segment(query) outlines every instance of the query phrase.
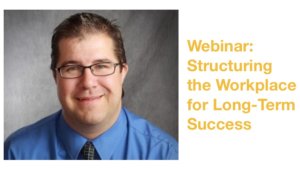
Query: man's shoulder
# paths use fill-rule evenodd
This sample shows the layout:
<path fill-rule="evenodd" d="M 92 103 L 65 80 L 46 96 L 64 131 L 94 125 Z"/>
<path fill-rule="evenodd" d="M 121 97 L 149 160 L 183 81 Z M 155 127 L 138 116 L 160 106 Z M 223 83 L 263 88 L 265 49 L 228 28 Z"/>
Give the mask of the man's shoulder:
<path fill-rule="evenodd" d="M 128 125 L 130 134 L 134 135 L 134 137 L 138 137 L 140 141 L 145 143 L 145 145 L 150 145 L 151 149 L 153 150 L 157 149 L 158 150 L 168 151 L 167 154 L 177 154 L 178 156 L 178 143 L 174 138 L 164 131 L 149 121 L 131 112 L 126 109 L 124 109 L 128 120 Z"/>
<path fill-rule="evenodd" d="M 151 137 L 151 138 L 163 141 L 168 141 L 171 143 L 169 144 L 176 143 L 177 143 L 174 138 L 158 127 L 149 121 L 127 110 L 126 112 L 128 119 L 129 123 L 129 127 L 131 128 L 138 133 L 147 137 Z"/>
<path fill-rule="evenodd" d="M 43 136 L 47 135 L 47 133 L 50 133 L 50 130 L 53 130 L 55 126 L 56 123 L 55 122 L 59 115 L 58 111 L 57 113 L 52 114 L 32 124 L 19 129 L 13 133 L 7 138 L 5 142 L 5 146 L 13 145 L 26 144 L 31 141 L 37 141 L 37 139 L 41 139 L 45 138 Z"/>

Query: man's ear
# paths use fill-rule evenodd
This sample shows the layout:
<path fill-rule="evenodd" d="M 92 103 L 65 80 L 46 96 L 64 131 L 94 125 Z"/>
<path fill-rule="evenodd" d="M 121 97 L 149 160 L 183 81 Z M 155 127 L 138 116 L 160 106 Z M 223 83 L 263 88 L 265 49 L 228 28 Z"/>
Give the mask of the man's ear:
<path fill-rule="evenodd" d="M 52 70 L 52 74 L 55 82 L 57 85 L 56 75 L 57 77 L 56 72 L 55 70 L 54 70 Z"/>
<path fill-rule="evenodd" d="M 124 63 L 123 65 L 122 63 L 122 69 L 121 73 L 122 79 L 122 85 L 126 77 L 128 70 L 128 64 Z"/>

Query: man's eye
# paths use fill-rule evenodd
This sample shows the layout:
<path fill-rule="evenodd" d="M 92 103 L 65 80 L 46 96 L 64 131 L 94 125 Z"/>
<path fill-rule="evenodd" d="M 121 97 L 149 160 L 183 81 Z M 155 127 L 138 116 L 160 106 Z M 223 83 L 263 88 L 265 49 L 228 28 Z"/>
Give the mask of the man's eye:
<path fill-rule="evenodd" d="M 71 72 L 80 70 L 80 67 L 78 66 L 67 66 L 69 67 L 65 67 L 65 71 L 67 72 Z"/>
<path fill-rule="evenodd" d="M 97 69 L 102 69 L 109 68 L 109 65 L 107 64 L 98 64 L 97 66 L 96 64 L 94 68 Z"/>

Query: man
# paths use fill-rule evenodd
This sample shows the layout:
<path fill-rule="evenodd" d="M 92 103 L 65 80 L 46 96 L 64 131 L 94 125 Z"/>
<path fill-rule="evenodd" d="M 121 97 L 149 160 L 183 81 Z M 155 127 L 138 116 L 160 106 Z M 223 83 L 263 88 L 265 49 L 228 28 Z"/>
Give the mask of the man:
<path fill-rule="evenodd" d="M 5 141 L 4 154 L 5 159 L 101 159 L 105 160 L 114 159 L 178 159 L 178 144 L 173 138 L 147 121 L 135 115 L 122 106 L 122 98 L 124 93 L 122 88 L 128 69 L 122 37 L 118 27 L 106 19 L 98 15 L 87 13 L 80 13 L 71 16 L 57 26 L 52 37 L 51 67 L 57 87 L 57 93 L 63 109 L 29 126 L 23 128 L 15 132 Z"/>

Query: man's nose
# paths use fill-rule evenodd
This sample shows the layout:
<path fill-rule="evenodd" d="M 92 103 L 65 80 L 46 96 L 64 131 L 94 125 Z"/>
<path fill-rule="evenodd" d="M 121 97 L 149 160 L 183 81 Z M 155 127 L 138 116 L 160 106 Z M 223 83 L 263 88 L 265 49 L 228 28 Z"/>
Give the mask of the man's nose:
<path fill-rule="evenodd" d="M 89 68 L 85 68 L 83 71 L 81 78 L 82 87 L 86 89 L 90 88 L 94 88 L 96 86 L 97 82 L 97 76 L 96 76 L 93 74 L 91 69 Z"/>

